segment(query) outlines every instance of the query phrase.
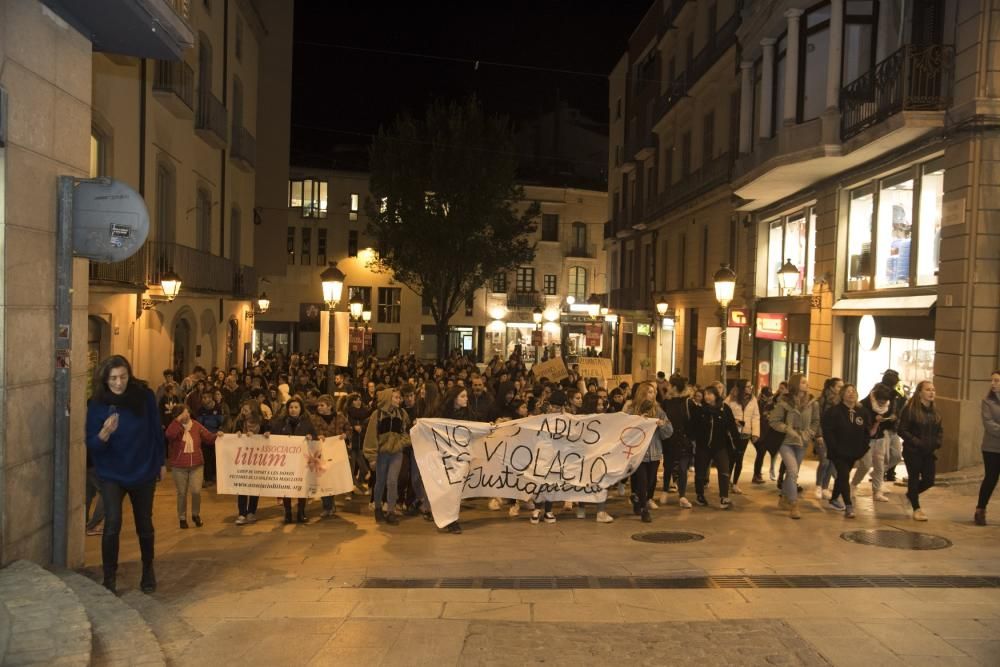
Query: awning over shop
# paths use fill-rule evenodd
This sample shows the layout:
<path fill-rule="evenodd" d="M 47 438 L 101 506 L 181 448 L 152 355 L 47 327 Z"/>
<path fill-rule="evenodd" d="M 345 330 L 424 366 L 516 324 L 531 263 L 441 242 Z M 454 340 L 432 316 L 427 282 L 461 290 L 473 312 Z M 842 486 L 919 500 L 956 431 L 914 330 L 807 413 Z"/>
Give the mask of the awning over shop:
<path fill-rule="evenodd" d="M 932 307 L 936 304 L 937 295 L 924 295 L 841 299 L 834 304 L 832 310 L 836 316 L 893 316 L 930 317 Z"/>

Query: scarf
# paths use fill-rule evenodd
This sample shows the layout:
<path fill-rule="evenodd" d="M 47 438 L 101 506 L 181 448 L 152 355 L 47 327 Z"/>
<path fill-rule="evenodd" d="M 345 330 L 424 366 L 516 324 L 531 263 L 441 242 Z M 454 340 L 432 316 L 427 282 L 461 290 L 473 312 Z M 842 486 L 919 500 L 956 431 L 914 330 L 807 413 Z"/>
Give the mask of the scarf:
<path fill-rule="evenodd" d="M 194 454 L 194 443 L 193 438 L 190 432 L 194 423 L 194 419 L 189 419 L 183 426 L 184 430 L 183 437 L 184 446 L 183 451 L 184 454 Z"/>
<path fill-rule="evenodd" d="M 880 406 L 878 402 L 873 395 L 871 398 L 871 408 L 873 412 L 878 415 L 883 415 L 887 413 L 892 402 L 888 400 L 884 406 Z"/>

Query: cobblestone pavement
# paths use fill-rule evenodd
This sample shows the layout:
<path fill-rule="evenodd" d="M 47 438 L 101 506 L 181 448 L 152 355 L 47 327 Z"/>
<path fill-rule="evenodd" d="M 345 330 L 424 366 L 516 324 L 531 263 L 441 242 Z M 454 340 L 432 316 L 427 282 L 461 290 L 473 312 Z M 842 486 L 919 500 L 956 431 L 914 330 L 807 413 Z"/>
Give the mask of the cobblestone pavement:
<path fill-rule="evenodd" d="M 869 491 L 858 500 L 859 519 L 851 521 L 812 497 L 808 483 L 800 522 L 777 511 L 774 485 L 747 486 L 730 512 L 711 507 L 680 510 L 675 494 L 657 511 L 651 526 L 628 514 L 625 498 L 614 498 L 609 507 L 618 520 L 606 525 L 561 511 L 556 525 L 530 525 L 524 512 L 516 518 L 487 510 L 483 501 L 470 501 L 462 512 L 463 535 L 444 534 L 419 518 L 406 519 L 397 527 L 376 527 L 365 500 L 339 501 L 337 517 L 285 527 L 276 501 L 262 498 L 258 524 L 233 526 L 235 500 L 206 489 L 203 499 L 204 528 L 178 529 L 172 485 L 168 481 L 157 492 L 156 505 L 158 593 L 148 598 L 133 592 L 139 581 L 138 553 L 127 510 L 119 584 L 127 599 L 146 601 L 143 609 L 171 664 L 319 664 L 442 665 L 503 663 L 590 664 L 621 658 L 623 663 L 739 664 L 1000 665 L 1000 588 L 865 588 L 648 590 L 619 589 L 514 590 L 481 588 L 359 588 L 369 578 L 584 576 L 622 577 L 789 574 L 1000 575 L 1000 526 L 975 527 L 971 522 L 976 484 L 969 480 L 927 492 L 923 505 L 932 520 L 918 524 L 908 517 L 901 487 L 892 487 L 889 503 L 873 503 Z M 922 531 L 949 538 L 954 546 L 936 551 L 906 551 L 853 544 L 839 537 L 844 530 L 866 528 Z M 643 544 L 630 537 L 643 530 L 692 530 L 706 539 L 688 544 Z M 100 538 L 87 541 L 90 574 L 99 572 Z"/>

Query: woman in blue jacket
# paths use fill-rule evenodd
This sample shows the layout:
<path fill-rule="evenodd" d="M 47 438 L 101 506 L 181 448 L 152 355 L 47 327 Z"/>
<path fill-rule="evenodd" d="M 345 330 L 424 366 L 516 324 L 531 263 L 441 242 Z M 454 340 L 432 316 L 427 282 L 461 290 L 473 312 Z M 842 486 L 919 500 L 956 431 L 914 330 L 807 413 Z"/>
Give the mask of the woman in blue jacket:
<path fill-rule="evenodd" d="M 122 517 L 122 503 L 125 495 L 129 495 L 140 547 L 142 564 L 141 589 L 148 594 L 156 590 L 156 581 L 153 568 L 154 548 L 154 530 L 152 520 L 152 510 L 155 487 L 164 463 L 163 436 L 156 397 L 144 382 L 134 377 L 128 360 L 119 355 L 113 355 L 100 364 L 94 375 L 92 397 L 88 405 L 86 424 L 86 443 L 95 465 L 105 506 L 105 525 L 102 542 L 103 585 L 115 593 Z"/>

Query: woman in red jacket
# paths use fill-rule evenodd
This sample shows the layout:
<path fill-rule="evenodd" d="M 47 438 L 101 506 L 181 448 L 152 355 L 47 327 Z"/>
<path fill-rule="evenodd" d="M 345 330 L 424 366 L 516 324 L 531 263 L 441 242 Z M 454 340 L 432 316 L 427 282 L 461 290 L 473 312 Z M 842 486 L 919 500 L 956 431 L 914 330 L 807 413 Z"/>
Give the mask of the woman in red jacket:
<path fill-rule="evenodd" d="M 177 506 L 180 528 L 188 529 L 186 517 L 187 495 L 190 491 L 192 503 L 192 520 L 198 528 L 202 526 L 200 515 L 200 492 L 202 488 L 204 469 L 203 443 L 214 443 L 216 435 L 192 418 L 187 407 L 182 404 L 174 409 L 174 419 L 165 430 L 168 443 L 168 465 L 171 467 L 177 494 Z"/>

